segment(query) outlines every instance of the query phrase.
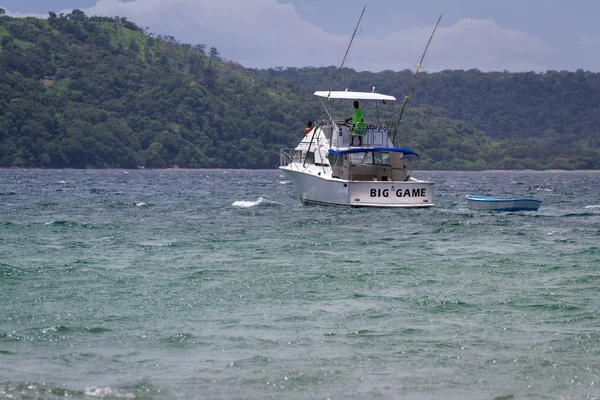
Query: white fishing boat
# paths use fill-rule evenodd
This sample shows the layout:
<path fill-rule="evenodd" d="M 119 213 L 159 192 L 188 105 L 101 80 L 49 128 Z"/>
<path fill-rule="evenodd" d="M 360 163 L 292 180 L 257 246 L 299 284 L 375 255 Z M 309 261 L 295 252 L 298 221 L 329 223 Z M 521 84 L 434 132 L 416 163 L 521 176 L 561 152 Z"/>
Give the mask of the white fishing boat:
<path fill-rule="evenodd" d="M 413 150 L 394 146 L 393 133 L 385 124 L 370 124 L 366 122 L 354 126 L 343 119 L 333 119 L 331 110 L 322 102 L 329 119 L 316 124 L 294 149 L 281 151 L 280 170 L 286 173 L 303 202 L 310 203 L 363 207 L 431 207 L 434 203 L 434 183 L 411 177 L 412 161 L 417 155 Z M 371 104 L 384 104 L 391 105 L 396 100 L 393 96 L 372 92 L 318 91 L 314 94 L 322 99 L 337 100 L 354 100 Z M 350 146 L 353 129 L 356 136 L 361 136 L 361 146 Z"/>
<path fill-rule="evenodd" d="M 542 203 L 542 200 L 533 198 L 514 198 L 504 199 L 472 195 L 467 195 L 467 207 L 472 210 L 489 211 L 537 211 Z"/>
<path fill-rule="evenodd" d="M 396 100 L 394 96 L 376 93 L 375 88 L 370 92 L 348 91 L 318 91 L 314 93 L 320 101 L 327 116 L 308 131 L 294 149 L 280 151 L 280 170 L 286 174 L 294 185 L 302 201 L 308 203 L 361 207 L 430 207 L 434 205 L 434 182 L 413 178 L 412 173 L 412 162 L 417 155 L 413 150 L 396 146 L 398 127 L 414 86 L 416 78 L 432 38 L 441 19 L 440 15 L 418 65 L 408 93 L 405 97 L 397 119 L 393 106 Z M 338 71 L 340 72 L 365 11 L 364 7 Z M 353 118 L 345 118 L 351 109 L 351 101 L 355 102 Z M 337 101 L 344 103 L 343 111 L 333 109 Z M 389 127 L 381 121 L 384 115 L 392 121 Z M 364 119 L 362 110 L 370 106 L 368 117 Z M 355 138 L 358 143 L 354 146 Z"/>

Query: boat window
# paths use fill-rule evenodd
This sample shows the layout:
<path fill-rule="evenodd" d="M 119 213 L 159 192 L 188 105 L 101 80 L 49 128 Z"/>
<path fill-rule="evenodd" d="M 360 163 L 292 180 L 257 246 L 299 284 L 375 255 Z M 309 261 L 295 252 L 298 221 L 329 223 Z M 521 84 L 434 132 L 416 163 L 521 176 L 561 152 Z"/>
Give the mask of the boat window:
<path fill-rule="evenodd" d="M 388 152 L 377 152 L 375 153 L 374 154 L 374 158 L 373 162 L 374 164 L 383 165 L 390 165 L 389 154 Z"/>
<path fill-rule="evenodd" d="M 350 153 L 349 156 L 351 163 L 356 165 L 359 164 L 363 164 L 363 162 L 367 163 L 371 163 L 370 162 L 366 160 L 369 158 L 368 155 L 370 153 Z M 367 155 L 366 159 L 365 156 L 365 155 Z"/>
<path fill-rule="evenodd" d="M 339 155 L 329 154 L 328 156 L 330 165 L 333 166 L 339 166 L 343 165 L 343 159 L 341 155 Z"/>
<path fill-rule="evenodd" d="M 306 154 L 306 158 L 305 162 L 308 164 L 314 164 L 315 162 L 315 156 L 314 152 L 307 152 Z"/>
<path fill-rule="evenodd" d="M 357 165 L 362 164 L 362 165 L 366 164 L 383 165 L 390 165 L 389 154 L 388 152 L 367 152 L 365 153 L 354 153 L 349 155 L 351 160 L 352 164 Z"/>

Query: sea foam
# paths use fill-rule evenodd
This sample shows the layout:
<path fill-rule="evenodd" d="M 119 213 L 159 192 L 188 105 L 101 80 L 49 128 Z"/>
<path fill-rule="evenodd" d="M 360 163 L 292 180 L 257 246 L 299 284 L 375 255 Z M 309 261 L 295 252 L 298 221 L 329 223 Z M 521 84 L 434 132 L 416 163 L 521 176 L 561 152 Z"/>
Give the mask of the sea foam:
<path fill-rule="evenodd" d="M 264 201 L 262 197 L 260 197 L 255 201 L 236 201 L 232 203 L 232 206 L 236 207 L 240 207 L 244 208 L 253 207 L 263 202 Z"/>

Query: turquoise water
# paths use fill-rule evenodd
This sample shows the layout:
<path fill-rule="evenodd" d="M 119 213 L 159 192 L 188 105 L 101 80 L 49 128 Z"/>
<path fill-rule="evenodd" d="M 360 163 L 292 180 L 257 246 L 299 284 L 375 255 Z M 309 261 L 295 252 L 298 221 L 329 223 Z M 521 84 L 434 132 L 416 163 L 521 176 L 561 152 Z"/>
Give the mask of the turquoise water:
<path fill-rule="evenodd" d="M 293 188 L 278 171 L 185 170 L 157 171 L 0 170 L 0 398 L 21 399 L 95 398 L 118 399 L 328 399 L 600 399 L 600 172 L 419 172 L 415 176 L 436 181 L 436 207 L 429 209 L 358 209 L 300 205 Z M 539 212 L 492 213 L 467 210 L 465 194 L 542 198 Z"/>

